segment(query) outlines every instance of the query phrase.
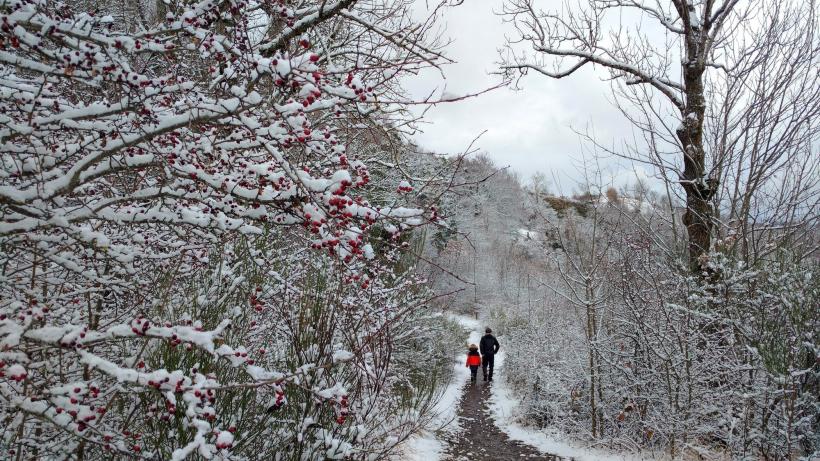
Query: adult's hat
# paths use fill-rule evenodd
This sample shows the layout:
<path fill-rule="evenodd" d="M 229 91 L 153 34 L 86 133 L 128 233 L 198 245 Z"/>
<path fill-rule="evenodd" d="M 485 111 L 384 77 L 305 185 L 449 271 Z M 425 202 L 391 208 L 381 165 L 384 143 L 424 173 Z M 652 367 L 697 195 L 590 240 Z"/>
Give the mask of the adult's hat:
<path fill-rule="evenodd" d="M 490 327 L 486 327 L 485 332 L 486 333 L 492 333 L 492 331 Z"/>

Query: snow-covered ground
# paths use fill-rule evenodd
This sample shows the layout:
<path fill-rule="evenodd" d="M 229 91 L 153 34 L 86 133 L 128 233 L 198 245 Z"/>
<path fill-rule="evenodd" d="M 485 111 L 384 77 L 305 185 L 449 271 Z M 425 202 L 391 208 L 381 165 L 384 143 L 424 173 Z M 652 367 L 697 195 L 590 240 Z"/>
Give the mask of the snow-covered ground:
<path fill-rule="evenodd" d="M 436 426 L 447 431 L 456 432 L 459 428 L 455 418 L 464 384 L 469 378 L 469 369 L 464 366 L 464 358 L 466 351 L 466 344 L 479 342 L 480 338 L 478 321 L 465 316 L 452 315 L 451 318 L 470 331 L 463 351 L 458 351 L 454 356 L 453 369 L 454 373 L 450 383 L 443 393 L 436 406 Z M 403 461 L 435 461 L 440 459 L 445 446 L 432 431 L 426 431 L 405 442 L 399 458 Z"/>

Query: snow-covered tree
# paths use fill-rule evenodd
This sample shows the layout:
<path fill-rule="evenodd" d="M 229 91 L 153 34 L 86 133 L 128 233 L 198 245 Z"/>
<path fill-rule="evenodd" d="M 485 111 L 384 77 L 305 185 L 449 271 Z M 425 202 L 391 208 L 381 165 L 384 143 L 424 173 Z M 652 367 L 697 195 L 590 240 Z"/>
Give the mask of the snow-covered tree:
<path fill-rule="evenodd" d="M 392 236 L 435 218 L 434 211 L 405 206 L 401 198 L 372 195 L 372 178 L 361 153 L 352 147 L 366 121 L 387 131 L 406 115 L 394 101 L 401 95 L 400 77 L 440 61 L 432 21 L 413 22 L 408 2 L 339 0 L 335 2 L 226 0 L 94 3 L 8 0 L 0 2 L 0 267 L 0 414 L 3 457 L 94 459 L 107 451 L 121 456 L 182 459 L 190 456 L 231 459 L 263 452 L 277 458 L 366 457 L 389 450 L 396 441 L 374 430 L 386 407 L 402 402 L 373 389 L 397 378 L 386 374 L 390 356 L 375 352 L 389 340 L 390 327 L 424 303 Z M 409 432 L 417 423 L 389 410 Z"/>
<path fill-rule="evenodd" d="M 713 250 L 713 240 L 727 229 L 748 231 L 739 243 L 748 254 L 759 252 L 758 239 L 769 240 L 772 228 L 780 225 L 773 217 L 795 216 L 800 223 L 817 216 L 816 177 L 819 166 L 815 152 L 820 132 L 820 79 L 814 71 L 820 63 L 820 37 L 815 33 L 820 13 L 813 2 L 787 1 L 781 2 L 721 0 L 594 0 L 587 2 L 565 1 L 553 6 L 535 0 L 508 0 L 502 15 L 518 29 L 503 57 L 503 70 L 511 80 L 532 73 L 556 79 L 566 78 L 583 68 L 598 67 L 611 79 L 616 105 L 639 133 L 637 144 L 631 139 L 614 148 L 609 140 L 589 139 L 604 151 L 650 165 L 666 183 L 668 190 L 686 204 L 682 220 L 687 236 L 688 261 L 691 271 L 699 272 L 703 263 L 701 256 Z"/>

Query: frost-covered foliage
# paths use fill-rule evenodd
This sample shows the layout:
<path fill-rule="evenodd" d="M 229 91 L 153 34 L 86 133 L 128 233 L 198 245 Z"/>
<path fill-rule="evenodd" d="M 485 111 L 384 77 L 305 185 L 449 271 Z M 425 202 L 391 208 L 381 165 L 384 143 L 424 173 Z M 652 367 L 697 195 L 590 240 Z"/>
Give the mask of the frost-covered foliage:
<path fill-rule="evenodd" d="M 781 459 L 797 453 L 810 460 L 820 454 L 820 435 L 817 430 L 820 420 L 820 365 L 817 360 L 820 355 L 820 311 L 820 280 L 815 263 L 796 264 L 791 253 L 779 252 L 775 258 L 751 267 L 720 254 L 713 254 L 707 264 L 712 276 L 706 283 L 687 278 L 687 297 L 680 300 L 680 305 L 670 303 L 669 308 L 691 323 L 701 339 L 692 349 L 694 356 L 692 363 L 703 369 L 693 373 L 705 401 L 693 404 L 694 425 L 701 434 L 725 442 L 736 457 L 749 458 L 761 455 L 768 459 Z"/>
<path fill-rule="evenodd" d="M 414 347 L 392 331 L 427 322 L 433 339 L 438 323 L 425 317 L 422 289 L 402 248 L 413 228 L 436 219 L 435 208 L 410 205 L 408 184 L 390 177 L 375 185 L 368 167 L 381 150 L 357 151 L 366 122 L 387 132 L 402 111 L 392 102 L 401 92 L 396 79 L 439 60 L 430 22 L 412 23 L 405 1 L 233 1 L 107 2 L 0 0 L 0 308 L 0 458 L 95 459 L 110 455 L 164 459 L 255 459 L 378 458 L 423 423 L 435 379 L 411 383 L 390 365 L 397 356 L 413 364 Z M 399 189 L 389 196 L 373 191 Z"/>
<path fill-rule="evenodd" d="M 517 177 L 508 171 L 499 169 L 485 155 L 464 159 L 458 170 L 453 172 L 453 193 L 444 196 L 440 214 L 446 218 L 448 227 L 431 236 L 431 244 L 426 248 L 435 264 L 428 269 L 434 287 L 440 294 L 459 293 L 441 300 L 450 308 L 465 313 L 473 313 L 484 305 L 508 304 L 511 298 L 518 302 L 526 302 L 527 297 L 519 281 L 525 275 L 534 255 L 541 253 L 535 242 L 541 235 L 541 227 L 533 227 L 531 233 L 521 233 L 531 226 L 535 217 Z"/>
<path fill-rule="evenodd" d="M 783 459 L 789 457 L 812 459 L 818 452 L 817 412 L 820 371 L 817 363 L 820 322 L 816 264 L 810 261 L 797 262 L 785 251 L 752 267 L 718 252 L 709 255 L 706 278 L 689 274 L 670 260 L 660 244 L 663 231 L 645 232 L 624 221 L 621 210 L 598 210 L 587 218 L 564 219 L 559 223 L 560 249 L 546 247 L 551 260 L 548 267 L 559 275 L 550 277 L 558 297 L 535 310 L 502 308 L 493 313 L 508 349 L 507 367 L 513 385 L 522 393 L 532 422 L 568 433 L 606 441 L 623 448 L 647 447 L 676 453 L 715 451 L 726 452 L 739 459 Z M 533 356 L 543 357 L 544 367 L 532 367 Z M 594 234 L 596 227 L 603 228 L 600 236 Z"/>

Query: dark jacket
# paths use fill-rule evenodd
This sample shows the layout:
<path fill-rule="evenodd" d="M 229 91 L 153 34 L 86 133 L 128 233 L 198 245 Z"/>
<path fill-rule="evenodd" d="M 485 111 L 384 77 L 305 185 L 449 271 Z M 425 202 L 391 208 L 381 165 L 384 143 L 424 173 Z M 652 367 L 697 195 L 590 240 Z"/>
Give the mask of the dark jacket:
<path fill-rule="evenodd" d="M 482 355 L 489 355 L 491 356 L 497 353 L 500 348 L 500 345 L 495 337 L 491 334 L 487 334 L 481 338 L 479 346 L 480 346 L 480 351 Z"/>

